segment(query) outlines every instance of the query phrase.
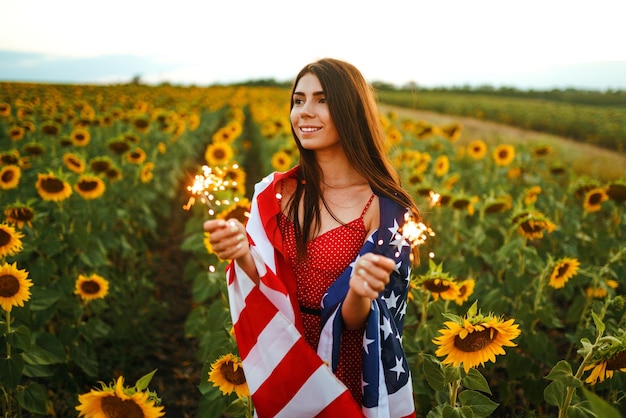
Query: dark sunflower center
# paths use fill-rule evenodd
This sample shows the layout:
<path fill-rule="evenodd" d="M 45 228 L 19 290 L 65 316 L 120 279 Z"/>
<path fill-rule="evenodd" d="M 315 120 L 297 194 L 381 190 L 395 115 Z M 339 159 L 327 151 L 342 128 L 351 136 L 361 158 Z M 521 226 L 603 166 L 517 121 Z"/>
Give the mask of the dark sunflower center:
<path fill-rule="evenodd" d="M 454 342 L 454 346 L 458 349 L 464 352 L 474 352 L 482 350 L 486 347 L 496 338 L 498 334 L 497 330 L 490 328 L 480 331 L 475 331 L 467 335 L 465 339 L 461 339 L 459 336 L 455 336 Z"/>
<path fill-rule="evenodd" d="M 135 127 L 139 129 L 143 129 L 148 127 L 149 123 L 147 120 L 143 119 L 137 119 L 133 122 L 135 126 Z"/>
<path fill-rule="evenodd" d="M 601 203 L 602 199 L 602 195 L 599 193 L 592 193 L 589 197 L 588 201 L 590 205 L 597 205 Z"/>
<path fill-rule="evenodd" d="M 506 159 L 508 156 L 508 151 L 504 150 L 503 150 L 498 153 L 498 157 L 501 159 Z"/>
<path fill-rule="evenodd" d="M 123 400 L 115 396 L 102 397 L 101 404 L 102 411 L 107 418 L 143 418 L 144 416 L 142 409 L 132 400 Z"/>
<path fill-rule="evenodd" d="M 426 281 L 425 282 L 425 287 L 430 291 L 434 293 L 442 293 L 448 290 L 449 290 L 450 286 L 446 284 L 442 280 L 437 283 L 433 280 L 428 280 Z"/>
<path fill-rule="evenodd" d="M 14 296 L 19 291 L 20 285 L 18 279 L 11 275 L 2 275 L 0 278 L 0 296 L 7 298 Z"/>
<path fill-rule="evenodd" d="M 565 275 L 565 274 L 569 269 L 569 264 L 564 264 L 557 269 L 557 273 L 556 277 L 560 278 L 561 277 Z"/>
<path fill-rule="evenodd" d="M 87 281 L 83 283 L 82 282 L 81 289 L 85 294 L 97 294 L 100 290 L 100 286 L 97 282 L 93 281 Z"/>
<path fill-rule="evenodd" d="M 234 385 L 241 385 L 245 383 L 246 379 L 242 368 L 238 366 L 237 370 L 234 370 L 234 363 L 230 362 L 224 362 L 221 366 L 220 371 L 225 380 Z"/>
<path fill-rule="evenodd" d="M 111 164 L 107 161 L 92 161 L 91 164 L 91 168 L 94 172 L 99 173 L 103 172 L 107 170 L 111 167 Z"/>
<path fill-rule="evenodd" d="M 74 135 L 74 139 L 78 142 L 82 142 L 86 140 L 86 136 L 85 135 L 81 133 L 78 133 Z"/>
<path fill-rule="evenodd" d="M 12 235 L 7 232 L 3 229 L 0 229 L 0 247 L 3 247 L 10 243 L 12 238 Z"/>
<path fill-rule="evenodd" d="M 609 359 L 608 358 L 606 370 L 618 370 L 626 367 L 626 350 L 617 353 Z"/>
<path fill-rule="evenodd" d="M 217 149 L 213 151 L 214 158 L 219 159 L 217 160 L 224 158 L 225 156 L 225 152 L 221 149 Z"/>
<path fill-rule="evenodd" d="M 89 192 L 97 189 L 98 185 L 98 182 L 91 180 L 83 180 L 78 183 L 78 185 L 79 189 L 86 192 Z"/>
<path fill-rule="evenodd" d="M 62 181 L 58 179 L 54 178 L 47 178 L 42 180 L 41 185 L 42 187 L 46 192 L 56 194 L 54 193 L 59 193 L 64 190 L 64 185 Z"/>
<path fill-rule="evenodd" d="M 141 154 L 139 152 L 133 151 L 130 155 L 132 159 L 136 160 L 140 158 L 141 156 Z"/>
<path fill-rule="evenodd" d="M 10 183 L 13 179 L 15 177 L 15 173 L 14 171 L 9 169 L 2 174 L 1 181 L 5 183 Z"/>

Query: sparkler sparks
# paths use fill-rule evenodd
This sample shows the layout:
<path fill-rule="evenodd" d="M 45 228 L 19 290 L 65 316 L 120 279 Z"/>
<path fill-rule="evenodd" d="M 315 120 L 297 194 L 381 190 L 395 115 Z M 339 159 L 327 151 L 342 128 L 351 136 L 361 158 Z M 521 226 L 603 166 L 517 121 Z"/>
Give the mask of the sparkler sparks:
<path fill-rule="evenodd" d="M 202 174 L 197 174 L 194 179 L 193 184 L 187 188 L 191 195 L 187 203 L 182 208 L 189 211 L 198 199 L 209 207 L 208 213 L 211 216 L 215 215 L 215 207 L 239 202 L 239 197 L 235 196 L 230 199 L 229 198 L 237 188 L 237 182 L 226 178 L 227 173 L 227 168 L 223 167 L 218 167 L 212 168 L 206 165 L 202 165 Z M 238 164 L 233 164 L 231 169 L 238 169 Z"/>
<path fill-rule="evenodd" d="M 406 212 L 404 216 L 405 222 L 402 227 L 397 233 L 406 240 L 412 248 L 422 245 L 428 238 L 435 236 L 435 232 L 428 226 L 421 222 L 416 222 L 414 216 L 410 212 Z M 435 254 L 429 255 L 432 259 Z"/>

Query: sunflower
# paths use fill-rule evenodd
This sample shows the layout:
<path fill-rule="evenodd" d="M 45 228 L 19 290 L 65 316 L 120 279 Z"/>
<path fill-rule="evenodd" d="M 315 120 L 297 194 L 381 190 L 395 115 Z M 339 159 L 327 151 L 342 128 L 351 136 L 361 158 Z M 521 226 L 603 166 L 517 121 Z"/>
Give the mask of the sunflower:
<path fill-rule="evenodd" d="M 121 155 L 130 150 L 130 145 L 124 137 L 120 136 L 108 140 L 106 145 L 108 149 L 117 155 Z"/>
<path fill-rule="evenodd" d="M 111 166 L 111 167 L 107 169 L 104 173 L 107 179 L 112 182 L 116 182 L 122 179 L 123 175 L 119 168 L 115 166 Z"/>
<path fill-rule="evenodd" d="M 432 340 L 439 347 L 435 353 L 438 356 L 447 356 L 441 363 L 450 364 L 456 367 L 462 364 L 466 373 L 473 367 L 484 365 L 487 360 L 495 363 L 496 355 L 505 355 L 504 346 L 513 347 L 517 345 L 511 341 L 520 335 L 519 325 L 514 323 L 513 319 L 505 321 L 492 315 L 469 314 L 464 318 L 459 318 L 455 321 L 447 321 L 443 324 L 448 328 L 438 331 L 442 335 Z"/>
<path fill-rule="evenodd" d="M 536 202 L 537 198 L 537 197 L 542 191 L 542 190 L 541 186 L 532 186 L 525 191 L 524 198 L 524 203 L 525 205 L 529 205 Z"/>
<path fill-rule="evenodd" d="M 613 280 L 609 279 L 599 286 L 595 287 L 590 287 L 586 289 L 586 293 L 587 297 L 591 297 L 601 299 L 607 297 L 610 289 L 616 289 L 619 285 L 618 281 Z"/>
<path fill-rule="evenodd" d="M 548 285 L 556 289 L 563 288 L 567 281 L 577 274 L 580 263 L 576 258 L 566 258 L 559 259 L 555 265 L 550 276 Z"/>
<path fill-rule="evenodd" d="M 66 182 L 52 174 L 43 174 L 39 173 L 37 182 L 36 183 L 36 188 L 41 198 L 47 201 L 54 201 L 58 202 L 67 199 L 72 193 L 72 187 Z"/>
<path fill-rule="evenodd" d="M 18 164 L 20 157 L 19 151 L 15 149 L 13 149 L 8 151 L 0 153 L 0 162 L 3 164 Z"/>
<path fill-rule="evenodd" d="M 14 255 L 22 251 L 23 247 L 22 240 L 21 240 L 24 236 L 21 232 L 17 231 L 11 226 L 5 223 L 0 223 L 0 258 Z"/>
<path fill-rule="evenodd" d="M 460 306 L 469 299 L 469 297 L 473 294 L 475 286 L 475 279 L 467 279 L 463 281 L 458 285 L 458 295 L 455 299 L 455 303 Z"/>
<path fill-rule="evenodd" d="M 457 298 L 459 294 L 459 288 L 453 277 L 451 277 L 448 273 L 444 273 L 442 264 L 435 264 L 432 259 L 429 262 L 429 270 L 423 275 L 417 276 L 417 281 L 421 284 L 422 288 L 432 294 L 434 300 L 437 301 L 440 296 L 442 300 L 453 300 Z"/>
<path fill-rule="evenodd" d="M 87 129 L 83 128 L 79 128 L 72 131 L 70 135 L 70 139 L 75 146 L 79 146 L 83 147 L 89 144 L 91 138 L 90 133 Z"/>
<path fill-rule="evenodd" d="M 107 156 L 94 157 L 94 158 L 90 160 L 89 164 L 90 170 L 97 174 L 104 173 L 112 167 L 114 166 L 113 161 Z"/>
<path fill-rule="evenodd" d="M 139 114 L 133 118 L 132 123 L 133 126 L 138 132 L 146 134 L 150 129 L 150 120 L 147 116 L 143 114 Z"/>
<path fill-rule="evenodd" d="M 615 371 L 626 372 L 626 335 L 622 334 L 614 335 L 610 340 L 606 339 L 597 349 L 592 355 L 590 363 L 585 367 L 584 371 L 593 370 L 584 382 L 594 385 L 598 382 L 601 382 L 608 378 L 612 378 Z"/>
<path fill-rule="evenodd" d="M 0 117 L 6 117 L 11 115 L 11 105 L 8 103 L 4 102 L 0 102 Z"/>
<path fill-rule="evenodd" d="M 292 161 L 291 157 L 287 152 L 283 151 L 278 151 L 272 156 L 271 161 L 272 166 L 275 170 L 280 171 L 287 171 L 292 165 Z"/>
<path fill-rule="evenodd" d="M 154 393 L 142 390 L 138 390 L 136 386 L 132 388 L 124 387 L 123 377 L 121 375 L 113 386 L 107 386 L 102 383 L 102 389 L 93 389 L 87 393 L 79 395 L 78 399 L 79 404 L 76 408 L 79 417 L 92 418 L 108 418 L 115 417 L 138 418 L 158 418 L 165 415 L 164 406 L 159 406 L 160 400 Z"/>
<path fill-rule="evenodd" d="M 445 155 L 441 155 L 436 158 L 434 165 L 434 168 L 435 176 L 440 177 L 441 177 L 448 173 L 450 165 L 449 160 L 449 158 Z"/>
<path fill-rule="evenodd" d="M 82 197 L 87 200 L 91 200 L 96 199 L 100 197 L 105 193 L 106 187 L 104 181 L 99 177 L 91 175 L 81 175 L 78 181 L 74 186 L 74 190 Z"/>
<path fill-rule="evenodd" d="M 81 174 L 85 172 L 85 168 L 86 164 L 84 160 L 79 156 L 73 153 L 67 153 L 63 155 L 62 159 L 66 167 L 71 171 L 77 174 Z"/>
<path fill-rule="evenodd" d="M 233 142 L 237 138 L 234 136 L 234 132 L 226 127 L 222 127 L 215 132 L 212 137 L 212 142 L 215 143 L 220 143 L 224 142 L 229 144 Z"/>
<path fill-rule="evenodd" d="M 457 196 L 452 200 L 451 207 L 457 210 L 466 210 L 469 216 L 473 216 L 475 212 L 475 205 L 479 200 L 478 196 L 474 196 L 470 197 L 466 196 Z"/>
<path fill-rule="evenodd" d="M 0 168 L 0 188 L 7 190 L 17 188 L 22 174 L 20 167 L 16 165 L 10 164 L 12 165 L 7 165 Z"/>
<path fill-rule="evenodd" d="M 213 363 L 212 362 L 208 381 L 221 390 L 223 395 L 228 395 L 234 392 L 241 399 L 250 396 L 249 390 L 241 362 L 237 356 L 230 353 L 222 356 Z"/>
<path fill-rule="evenodd" d="M 29 143 L 24 145 L 23 150 L 26 153 L 32 156 L 39 156 L 44 154 L 44 149 L 42 145 L 36 142 L 31 142 Z"/>
<path fill-rule="evenodd" d="M 96 299 L 104 298 L 108 294 L 109 286 L 109 282 L 98 274 L 92 274 L 88 277 L 81 274 L 76 281 L 74 294 L 79 295 L 86 303 Z"/>
<path fill-rule="evenodd" d="M 497 213 L 504 212 L 510 209 L 512 205 L 510 195 L 495 197 L 488 197 L 485 202 L 483 209 L 484 214 L 492 214 Z"/>
<path fill-rule="evenodd" d="M 552 147 L 548 145 L 539 145 L 534 148 L 533 153 L 535 157 L 543 157 L 552 153 L 553 151 Z"/>
<path fill-rule="evenodd" d="M 442 127 L 441 130 L 442 135 L 446 138 L 451 142 L 455 142 L 456 141 L 460 138 L 462 129 L 462 125 L 457 123 L 454 123 L 447 126 Z"/>
<path fill-rule="evenodd" d="M 250 215 L 250 203 L 247 198 L 243 198 L 223 211 L 219 213 L 216 217 L 218 219 L 236 219 L 240 222 L 245 225 L 247 222 Z"/>
<path fill-rule="evenodd" d="M 232 147 L 226 142 L 218 142 L 207 146 L 205 154 L 205 159 L 209 166 L 213 166 L 226 165 L 230 161 L 234 154 Z"/>
<path fill-rule="evenodd" d="M 607 194 L 609 198 L 619 203 L 626 201 L 626 183 L 618 180 L 608 185 Z"/>
<path fill-rule="evenodd" d="M 24 224 L 26 224 L 32 228 L 32 224 L 31 222 L 35 215 L 34 210 L 29 206 L 22 204 L 18 203 L 14 205 L 5 208 L 4 212 L 7 222 L 12 224 L 16 224 L 19 229 L 23 228 Z M 0 237 L 2 234 L 0 231 Z"/>
<path fill-rule="evenodd" d="M 501 166 L 505 166 L 510 165 L 513 161 L 515 157 L 515 150 L 512 145 L 504 144 L 499 144 L 493 152 L 492 156 L 496 165 Z"/>
<path fill-rule="evenodd" d="M 605 188 L 598 187 L 588 190 L 585 194 L 583 205 L 585 212 L 590 213 L 596 212 L 601 210 L 603 202 L 609 199 L 609 195 L 607 193 Z"/>
<path fill-rule="evenodd" d="M 553 223 L 541 213 L 537 211 L 533 211 L 529 212 L 523 212 L 514 216 L 512 220 L 512 224 L 517 227 L 517 230 L 520 235 L 529 239 L 539 239 L 543 238 L 544 231 L 550 233 L 556 230 L 556 225 Z"/>
<path fill-rule="evenodd" d="M 136 147 L 135 149 L 131 151 L 126 154 L 127 159 L 130 163 L 139 165 L 143 163 L 147 157 L 146 153 L 142 148 Z"/>
<path fill-rule="evenodd" d="M 155 164 L 152 162 L 146 162 L 142 167 L 140 171 L 140 179 L 142 183 L 146 183 L 150 182 L 153 178 L 154 176 L 153 171 Z"/>
<path fill-rule="evenodd" d="M 29 301 L 31 294 L 29 289 L 32 285 L 32 281 L 27 278 L 28 274 L 27 270 L 19 270 L 16 266 L 17 262 L 12 264 L 4 263 L 0 267 L 0 305 L 5 312 L 10 312 L 14 306 L 24 307 L 24 302 Z"/>
<path fill-rule="evenodd" d="M 19 126 L 14 126 L 9 129 L 8 134 L 10 139 L 14 141 L 18 141 L 23 139 L 25 134 L 25 130 L 23 127 Z"/>
<path fill-rule="evenodd" d="M 166 154 L 167 150 L 167 145 L 162 141 L 160 141 L 157 146 L 157 149 L 159 153 L 163 155 Z"/>
<path fill-rule="evenodd" d="M 55 136 L 59 134 L 61 130 L 59 124 L 53 121 L 47 121 L 41 124 L 41 132 L 47 135 L 51 136 Z"/>
<path fill-rule="evenodd" d="M 401 142 L 403 137 L 402 134 L 396 127 L 389 129 L 386 133 L 386 144 L 391 145 L 397 145 Z"/>

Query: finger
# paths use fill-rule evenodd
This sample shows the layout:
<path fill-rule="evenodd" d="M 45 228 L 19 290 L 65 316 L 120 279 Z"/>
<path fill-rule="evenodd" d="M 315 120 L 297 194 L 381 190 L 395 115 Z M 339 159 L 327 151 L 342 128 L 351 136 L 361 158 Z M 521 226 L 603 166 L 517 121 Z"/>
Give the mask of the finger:
<path fill-rule="evenodd" d="M 219 219 L 221 220 L 208 220 L 204 222 L 203 227 L 204 231 L 208 232 L 210 234 L 226 226 L 226 221 Z"/>

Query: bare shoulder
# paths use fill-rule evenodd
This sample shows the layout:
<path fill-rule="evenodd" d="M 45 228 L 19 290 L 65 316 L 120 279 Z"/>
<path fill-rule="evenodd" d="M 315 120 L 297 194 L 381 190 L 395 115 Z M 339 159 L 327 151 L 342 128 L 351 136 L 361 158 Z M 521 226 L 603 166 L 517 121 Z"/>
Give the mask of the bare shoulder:
<path fill-rule="evenodd" d="M 380 211 L 379 196 L 375 195 L 369 207 L 365 213 L 363 221 L 364 221 L 365 228 L 368 232 L 367 234 L 368 236 L 372 233 L 379 227 L 380 221 Z"/>
<path fill-rule="evenodd" d="M 297 178 L 285 178 L 280 181 L 277 186 L 277 191 L 280 195 L 281 209 L 284 210 L 289 203 L 296 190 L 297 186 Z"/>

